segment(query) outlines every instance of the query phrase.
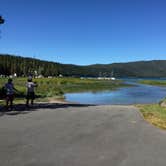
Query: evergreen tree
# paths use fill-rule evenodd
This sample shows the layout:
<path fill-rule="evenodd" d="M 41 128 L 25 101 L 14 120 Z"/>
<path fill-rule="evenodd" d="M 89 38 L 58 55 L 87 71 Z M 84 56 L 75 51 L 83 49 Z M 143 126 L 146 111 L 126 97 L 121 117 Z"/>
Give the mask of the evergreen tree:
<path fill-rule="evenodd" d="M 3 24 L 5 21 L 2 17 L 1 15 L 0 17 L 0 24 Z"/>

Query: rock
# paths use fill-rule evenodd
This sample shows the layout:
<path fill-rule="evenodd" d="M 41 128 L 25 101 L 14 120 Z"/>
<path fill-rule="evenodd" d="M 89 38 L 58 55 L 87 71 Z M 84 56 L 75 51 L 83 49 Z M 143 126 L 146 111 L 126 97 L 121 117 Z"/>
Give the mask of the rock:
<path fill-rule="evenodd" d="M 158 104 L 162 107 L 166 107 L 166 99 L 163 100 Z"/>

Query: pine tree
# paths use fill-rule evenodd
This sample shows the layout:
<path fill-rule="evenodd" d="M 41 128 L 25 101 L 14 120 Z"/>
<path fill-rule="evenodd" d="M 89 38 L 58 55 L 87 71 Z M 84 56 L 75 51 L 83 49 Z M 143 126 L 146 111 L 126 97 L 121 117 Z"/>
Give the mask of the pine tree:
<path fill-rule="evenodd" d="M 5 21 L 2 17 L 1 15 L 0 17 L 0 24 L 3 24 Z"/>

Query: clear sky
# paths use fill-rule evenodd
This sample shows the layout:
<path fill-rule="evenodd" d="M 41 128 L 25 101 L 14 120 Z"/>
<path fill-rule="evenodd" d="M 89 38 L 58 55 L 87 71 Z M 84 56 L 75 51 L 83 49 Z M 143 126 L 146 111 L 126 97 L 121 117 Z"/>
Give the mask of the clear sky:
<path fill-rule="evenodd" d="M 0 0 L 0 14 L 4 17 L 6 21 L 4 25 L 0 25 L 1 34 L 0 43 L 0 53 L 5 53 L 38 58 L 44 60 L 66 63 L 83 65 L 101 63 L 105 64 L 117 62 L 122 62 L 159 59 L 166 59 L 166 0 Z"/>

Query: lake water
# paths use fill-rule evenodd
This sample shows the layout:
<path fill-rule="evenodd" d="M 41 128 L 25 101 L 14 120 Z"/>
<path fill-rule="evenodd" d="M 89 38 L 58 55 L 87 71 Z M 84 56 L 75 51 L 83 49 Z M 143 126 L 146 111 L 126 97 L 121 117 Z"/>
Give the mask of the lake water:
<path fill-rule="evenodd" d="M 139 104 L 152 103 L 156 103 L 160 101 L 162 99 L 166 97 L 166 87 L 162 87 L 146 85 L 136 83 L 136 80 L 124 80 L 128 83 L 136 85 L 132 87 L 119 88 L 119 89 L 115 91 L 111 91 L 93 92 L 73 93 L 69 93 L 65 95 L 67 101 L 69 101 L 84 104 L 121 104 L 125 105 L 132 104 Z"/>

